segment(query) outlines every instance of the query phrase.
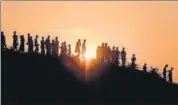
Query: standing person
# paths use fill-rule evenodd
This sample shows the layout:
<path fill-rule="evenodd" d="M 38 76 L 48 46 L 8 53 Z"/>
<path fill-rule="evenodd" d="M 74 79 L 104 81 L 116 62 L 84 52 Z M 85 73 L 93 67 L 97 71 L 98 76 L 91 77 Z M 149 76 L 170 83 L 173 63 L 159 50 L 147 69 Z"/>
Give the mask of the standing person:
<path fill-rule="evenodd" d="M 86 48 L 86 39 L 84 39 L 82 46 L 82 58 L 84 58 L 85 60 Z"/>
<path fill-rule="evenodd" d="M 110 63 L 112 55 L 110 46 L 109 45 L 106 49 L 106 62 L 109 63 Z"/>
<path fill-rule="evenodd" d="M 104 43 L 103 53 L 104 57 L 104 62 L 106 62 L 108 58 L 107 59 L 108 47 L 107 43 Z"/>
<path fill-rule="evenodd" d="M 16 50 L 17 50 L 18 44 L 18 37 L 16 33 L 16 31 L 14 31 L 13 34 L 13 49 Z"/>
<path fill-rule="evenodd" d="M 20 44 L 19 51 L 24 52 L 25 48 L 25 40 L 24 35 L 21 35 L 20 38 Z"/>
<path fill-rule="evenodd" d="M 32 36 L 30 36 L 29 43 L 29 53 L 33 53 L 33 49 L 34 43 L 33 45 L 33 40 Z"/>
<path fill-rule="evenodd" d="M 167 76 L 166 76 L 168 64 L 166 64 L 163 69 L 163 77 L 166 81 L 167 80 Z"/>
<path fill-rule="evenodd" d="M 115 46 L 113 46 L 111 54 L 111 55 L 112 60 L 111 58 L 113 64 L 114 63 L 116 62 L 116 53 Z"/>
<path fill-rule="evenodd" d="M 96 58 L 97 62 L 101 60 L 98 59 L 100 59 L 100 55 L 99 50 L 100 50 L 100 46 L 98 46 L 96 52 Z"/>
<path fill-rule="evenodd" d="M 71 46 L 72 45 L 68 44 L 68 56 L 71 57 Z"/>
<path fill-rule="evenodd" d="M 120 55 L 119 47 L 116 47 L 116 61 L 118 66 L 120 63 L 119 61 Z"/>
<path fill-rule="evenodd" d="M 1 31 L 1 48 L 4 49 L 6 48 L 6 39 L 3 31 Z"/>
<path fill-rule="evenodd" d="M 147 64 L 145 63 L 143 67 L 143 71 L 146 72 L 147 72 Z"/>
<path fill-rule="evenodd" d="M 28 46 L 28 52 L 30 52 L 30 43 L 29 45 L 30 41 L 30 36 L 31 38 L 30 33 L 28 33 L 27 36 L 27 43 L 26 43 Z"/>
<path fill-rule="evenodd" d="M 64 43 L 65 42 L 61 43 L 61 48 L 60 46 L 61 50 L 60 55 L 63 56 L 64 54 Z"/>
<path fill-rule="evenodd" d="M 67 55 L 67 45 L 65 41 L 64 42 L 63 46 L 64 50 L 64 55 Z"/>
<path fill-rule="evenodd" d="M 45 44 L 44 37 L 42 37 L 41 42 L 41 54 L 44 55 L 45 53 Z"/>
<path fill-rule="evenodd" d="M 48 36 L 45 42 L 47 54 L 49 56 L 51 53 L 50 49 L 51 49 L 50 36 Z"/>
<path fill-rule="evenodd" d="M 100 57 L 102 63 L 104 63 L 104 58 L 105 56 L 104 57 L 105 52 L 104 51 L 105 47 L 104 49 L 105 45 L 103 42 L 101 46 L 101 51 L 100 55 L 101 59 Z"/>
<path fill-rule="evenodd" d="M 56 45 L 54 39 L 53 39 L 51 44 L 52 50 L 52 56 L 56 56 Z"/>
<path fill-rule="evenodd" d="M 131 67 L 135 69 L 136 67 L 136 62 L 135 64 L 136 60 L 135 54 L 134 53 L 131 59 L 132 63 L 131 62 Z"/>
<path fill-rule="evenodd" d="M 34 44 L 35 42 L 35 53 L 38 53 L 39 49 L 38 39 L 38 35 L 36 35 L 35 40 Z"/>
<path fill-rule="evenodd" d="M 80 57 L 80 53 L 81 41 L 79 38 L 76 44 L 75 52 L 76 52 L 78 57 Z"/>
<path fill-rule="evenodd" d="M 56 55 L 57 57 L 59 54 L 59 44 L 58 37 L 55 37 L 55 43 Z"/>
<path fill-rule="evenodd" d="M 126 61 L 126 52 L 124 47 L 121 52 L 121 55 L 122 65 L 124 68 Z"/>
<path fill-rule="evenodd" d="M 168 71 L 168 79 L 170 83 L 173 83 L 173 77 L 171 76 L 173 76 L 172 72 L 174 68 L 172 66 L 171 70 Z"/>

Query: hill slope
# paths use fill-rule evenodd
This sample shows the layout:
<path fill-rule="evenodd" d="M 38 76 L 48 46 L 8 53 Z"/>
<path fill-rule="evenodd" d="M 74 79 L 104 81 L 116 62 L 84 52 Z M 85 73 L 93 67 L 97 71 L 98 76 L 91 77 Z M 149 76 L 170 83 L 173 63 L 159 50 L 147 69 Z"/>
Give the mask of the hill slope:
<path fill-rule="evenodd" d="M 133 70 L 129 68 L 124 68 L 111 66 L 101 67 L 106 70 L 99 78 L 95 78 L 93 82 L 86 83 L 79 80 L 70 71 L 68 67 L 64 66 L 65 59 L 60 59 L 44 56 L 36 54 L 22 54 L 18 52 L 8 51 L 2 51 L 2 99 L 3 104 L 18 104 L 22 103 L 23 104 L 47 103 L 51 104 L 64 103 L 68 104 L 71 103 L 84 103 L 82 104 L 91 103 L 109 103 L 107 104 L 116 103 L 177 103 L 178 91 L 178 86 L 173 84 L 169 84 L 159 77 L 155 75 L 147 73 L 142 72 L 137 70 Z M 74 66 L 76 65 L 74 61 L 70 60 L 69 62 Z"/>

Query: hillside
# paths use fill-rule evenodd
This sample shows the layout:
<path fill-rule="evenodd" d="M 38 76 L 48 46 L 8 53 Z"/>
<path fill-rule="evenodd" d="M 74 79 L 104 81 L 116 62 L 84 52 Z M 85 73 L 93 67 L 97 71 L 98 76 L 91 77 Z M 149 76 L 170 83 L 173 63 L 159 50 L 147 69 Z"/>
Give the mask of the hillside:
<path fill-rule="evenodd" d="M 96 70 L 100 70 L 105 71 L 99 76 L 98 76 L 91 81 L 90 82 L 82 81 L 75 76 L 72 70 L 78 70 L 83 68 L 79 67 L 73 58 L 68 60 L 60 58 L 59 59 L 51 57 L 39 55 L 40 54 L 29 54 L 10 51 L 2 51 L 2 69 L 1 73 L 2 75 L 2 104 L 39 104 L 44 103 L 51 104 L 64 103 L 62 104 L 77 103 L 82 103 L 84 104 L 89 103 L 93 104 L 94 103 L 108 104 L 115 103 L 171 103 L 177 103 L 178 91 L 178 86 L 174 84 L 170 84 L 166 82 L 158 76 L 150 73 L 145 73 L 137 70 L 133 70 L 129 68 L 116 67 L 111 65 L 102 65 L 93 68 Z"/>

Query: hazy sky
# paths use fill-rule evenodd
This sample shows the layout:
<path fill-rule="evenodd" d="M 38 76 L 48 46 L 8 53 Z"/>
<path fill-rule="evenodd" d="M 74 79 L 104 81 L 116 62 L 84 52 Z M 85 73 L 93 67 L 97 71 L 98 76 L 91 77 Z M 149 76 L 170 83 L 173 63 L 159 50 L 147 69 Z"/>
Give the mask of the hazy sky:
<path fill-rule="evenodd" d="M 108 1 L 100 1 L 96 2 L 88 1 L 69 2 L 65 1 L 26 1 L 28 2 L 22 1 L 23 2 L 17 1 L 1 1 L 1 23 L 2 29 L 5 33 L 8 41 L 7 40 L 8 45 L 12 45 L 12 33 L 15 29 L 18 34 L 22 34 L 26 35 L 28 31 L 34 36 L 38 34 L 40 37 L 50 35 L 53 37 L 58 36 L 60 40 L 60 42 L 65 41 L 68 43 L 75 44 L 78 38 L 83 39 L 87 39 L 87 45 L 88 53 L 95 57 L 95 50 L 96 46 L 103 42 L 108 42 L 110 46 L 115 45 L 121 47 L 125 46 L 128 53 L 128 61 L 133 53 L 135 53 L 137 58 L 137 62 L 141 65 L 147 61 L 148 65 L 157 66 L 162 69 L 166 62 L 175 68 L 174 73 L 174 77 L 177 83 L 178 81 L 178 54 L 178 33 L 178 2 L 173 2 L 163 1 L 165 2 L 147 1 L 142 2 L 140 1 L 125 1 L 127 2 L 121 1 L 110 2 Z"/>

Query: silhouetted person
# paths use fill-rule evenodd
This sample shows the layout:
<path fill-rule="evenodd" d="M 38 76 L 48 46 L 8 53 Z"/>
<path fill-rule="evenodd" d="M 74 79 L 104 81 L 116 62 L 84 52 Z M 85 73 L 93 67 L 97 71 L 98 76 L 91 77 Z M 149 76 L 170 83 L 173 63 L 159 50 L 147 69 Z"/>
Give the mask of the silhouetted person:
<path fill-rule="evenodd" d="M 107 46 L 106 51 L 106 62 L 109 63 L 110 63 L 112 54 L 111 55 L 111 50 L 110 46 Z"/>
<path fill-rule="evenodd" d="M 16 31 L 14 31 L 13 34 L 13 49 L 16 50 L 17 50 L 18 44 L 18 37 L 16 33 Z"/>
<path fill-rule="evenodd" d="M 61 52 L 60 50 L 60 55 L 63 55 L 64 51 L 63 48 L 64 50 L 63 45 L 63 43 L 61 43 L 61 48 L 60 46 Z"/>
<path fill-rule="evenodd" d="M 67 55 L 67 47 L 66 42 L 62 42 L 64 43 L 61 43 L 61 55 L 63 56 Z"/>
<path fill-rule="evenodd" d="M 64 42 L 63 46 L 64 50 L 64 55 L 67 55 L 67 45 L 65 41 Z"/>
<path fill-rule="evenodd" d="M 6 47 L 6 39 L 3 31 L 1 31 L 1 47 L 2 49 L 6 49 L 7 45 Z"/>
<path fill-rule="evenodd" d="M 171 76 L 173 76 L 172 73 L 172 72 L 174 68 L 172 66 L 171 70 L 168 71 L 168 81 L 171 83 L 173 83 L 173 77 Z"/>
<path fill-rule="evenodd" d="M 49 56 L 51 53 L 51 49 L 50 36 L 48 36 L 45 42 L 47 54 Z"/>
<path fill-rule="evenodd" d="M 34 48 L 33 40 L 32 36 L 30 36 L 29 43 L 29 53 L 33 53 L 33 46 Z"/>
<path fill-rule="evenodd" d="M 77 40 L 75 51 L 78 55 L 79 58 L 80 56 L 80 52 L 81 42 L 79 38 L 78 41 Z"/>
<path fill-rule="evenodd" d="M 166 81 L 167 78 L 166 75 L 168 64 L 166 64 L 163 69 L 163 77 Z"/>
<path fill-rule="evenodd" d="M 107 43 L 104 43 L 103 53 L 104 57 L 104 61 L 106 62 L 108 58 L 107 57 L 108 47 Z"/>
<path fill-rule="evenodd" d="M 136 60 L 135 54 L 134 53 L 131 59 L 132 63 L 131 62 L 131 67 L 135 69 L 136 67 L 136 62 L 135 64 Z"/>
<path fill-rule="evenodd" d="M 35 53 L 38 53 L 39 49 L 38 39 L 38 35 L 36 35 L 35 40 Z"/>
<path fill-rule="evenodd" d="M 124 47 L 123 50 L 122 49 L 121 54 L 122 66 L 125 66 L 126 60 L 126 52 Z"/>
<path fill-rule="evenodd" d="M 115 63 L 116 61 L 116 53 L 115 46 L 113 46 L 111 54 L 112 59 L 112 63 Z"/>
<path fill-rule="evenodd" d="M 102 46 L 98 46 L 96 53 L 98 54 L 96 54 L 97 62 L 101 63 L 103 51 L 102 53 Z"/>
<path fill-rule="evenodd" d="M 143 71 L 146 72 L 147 72 L 147 64 L 145 63 L 143 67 Z"/>
<path fill-rule="evenodd" d="M 121 63 L 119 61 L 120 55 L 119 47 L 116 47 L 116 61 L 117 65 Z"/>
<path fill-rule="evenodd" d="M 56 47 L 54 39 L 53 39 L 51 44 L 52 50 L 52 56 L 56 56 Z"/>
<path fill-rule="evenodd" d="M 86 59 L 85 58 L 86 48 L 86 40 L 84 40 L 82 46 L 82 58 Z"/>
<path fill-rule="evenodd" d="M 101 61 L 103 64 L 105 56 L 105 51 L 104 53 L 105 49 L 104 46 L 105 48 L 105 44 L 103 42 L 101 48 L 101 53 L 99 54 L 100 56 Z"/>
<path fill-rule="evenodd" d="M 60 55 L 59 54 L 59 44 L 58 37 L 55 37 L 55 44 L 56 56 Z"/>
<path fill-rule="evenodd" d="M 45 44 L 44 37 L 42 37 L 40 44 L 41 42 L 41 54 L 44 55 L 45 53 Z"/>
<path fill-rule="evenodd" d="M 152 67 L 151 73 L 155 75 L 158 75 L 158 72 L 157 74 L 158 70 L 159 69 L 153 68 Z"/>
<path fill-rule="evenodd" d="M 71 57 L 71 46 L 72 45 L 68 44 L 68 56 Z"/>
<path fill-rule="evenodd" d="M 25 40 L 24 35 L 21 35 L 20 38 L 20 44 L 19 51 L 24 52 L 25 48 Z"/>
<path fill-rule="evenodd" d="M 30 33 L 28 33 L 27 36 L 27 43 L 26 43 L 28 46 L 28 52 L 30 52 L 30 44 L 29 46 L 30 40 Z"/>

